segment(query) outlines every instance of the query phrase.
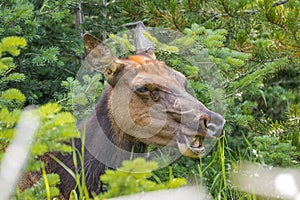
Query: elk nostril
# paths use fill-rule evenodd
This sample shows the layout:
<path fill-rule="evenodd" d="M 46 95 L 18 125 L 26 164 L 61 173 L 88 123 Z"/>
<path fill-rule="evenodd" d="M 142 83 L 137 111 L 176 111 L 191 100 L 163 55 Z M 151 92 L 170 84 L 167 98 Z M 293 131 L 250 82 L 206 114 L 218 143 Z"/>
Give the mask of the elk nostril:
<path fill-rule="evenodd" d="M 207 129 L 207 125 L 208 123 L 206 119 L 204 119 L 203 121 L 204 123 L 204 125 Z"/>
<path fill-rule="evenodd" d="M 204 114 L 200 116 L 200 125 L 202 122 L 205 128 L 206 126 L 206 129 L 210 121 L 210 119 L 209 115 L 205 114 Z"/>
<path fill-rule="evenodd" d="M 200 127 L 199 127 L 202 133 L 206 134 L 206 130 L 208 126 L 210 119 L 210 117 L 206 114 L 204 114 L 200 116 L 199 123 Z"/>

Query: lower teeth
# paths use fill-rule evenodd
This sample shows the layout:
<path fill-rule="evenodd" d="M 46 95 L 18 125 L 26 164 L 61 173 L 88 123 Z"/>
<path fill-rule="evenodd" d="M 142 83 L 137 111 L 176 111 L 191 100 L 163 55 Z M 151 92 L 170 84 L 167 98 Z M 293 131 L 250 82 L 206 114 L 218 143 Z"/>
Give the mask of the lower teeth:
<path fill-rule="evenodd" d="M 204 153 L 205 152 L 205 148 L 203 147 L 195 148 L 193 147 L 189 148 L 195 153 L 199 154 L 200 153 Z"/>

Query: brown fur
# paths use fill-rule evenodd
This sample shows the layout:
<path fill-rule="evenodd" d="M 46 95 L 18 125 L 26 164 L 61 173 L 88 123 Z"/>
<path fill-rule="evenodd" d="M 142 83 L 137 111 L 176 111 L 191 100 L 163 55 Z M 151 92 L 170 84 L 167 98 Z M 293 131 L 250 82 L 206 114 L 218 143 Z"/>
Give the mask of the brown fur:
<path fill-rule="evenodd" d="M 73 158 L 71 154 L 52 153 L 44 156 L 47 171 L 60 174 L 61 182 L 59 186 L 62 196 L 68 198 L 72 189 L 76 188 L 76 183 L 73 177 L 61 166 L 52 159 L 50 155 L 55 156 L 69 168 L 76 173 L 81 173 L 84 166 L 86 185 L 90 194 L 104 191 L 100 178 L 106 169 L 119 167 L 122 161 L 130 158 L 130 152 L 138 153 L 143 152 L 148 144 L 177 147 L 184 156 L 195 158 L 201 156 L 201 145 L 200 137 L 210 137 L 214 134 L 218 136 L 223 127 L 225 121 L 220 115 L 209 110 L 200 102 L 186 92 L 186 78 L 180 73 L 170 68 L 163 62 L 155 59 L 155 55 L 147 52 L 120 59 L 115 58 L 107 47 L 99 42 L 96 38 L 90 35 L 84 35 L 86 60 L 90 65 L 91 70 L 103 72 L 106 79 L 109 84 L 102 95 L 100 100 L 95 109 L 87 119 L 80 123 L 78 129 L 85 134 L 84 165 L 74 166 Z M 79 152 L 77 158 L 78 164 L 82 144 L 80 139 L 75 139 L 74 143 Z"/>
<path fill-rule="evenodd" d="M 134 145 L 135 149 L 134 148 L 135 152 L 141 152 L 145 150 L 145 145 L 135 140 L 130 136 L 123 134 L 118 133 L 112 128 L 110 120 L 108 117 L 109 116 L 108 105 L 107 107 L 109 96 L 111 91 L 111 87 L 108 87 L 102 95 L 101 99 L 96 109 L 96 115 L 92 115 L 79 126 L 79 129 L 86 125 L 86 133 L 90 135 L 86 137 L 88 142 L 89 138 L 98 137 L 93 135 L 97 131 L 93 130 L 93 124 L 98 123 L 100 124 L 103 130 L 105 135 L 116 145 L 125 150 L 131 151 Z M 48 173 L 56 173 L 60 175 L 61 181 L 59 188 L 63 197 L 68 198 L 70 194 L 71 190 L 76 189 L 76 183 L 72 176 L 61 166 L 55 161 L 51 159 L 51 156 L 55 156 L 65 164 L 70 169 L 75 172 L 75 167 L 73 163 L 73 158 L 71 154 L 52 153 L 51 155 L 46 155 L 43 161 L 47 163 L 46 168 Z M 85 149 L 84 159 L 85 178 L 87 187 L 90 194 L 94 193 L 98 193 L 103 191 L 101 182 L 100 181 L 100 176 L 104 173 L 107 168 L 107 166 L 99 161 L 92 155 L 90 153 L 86 147 Z M 106 144 L 99 144 L 99 151 L 104 151 L 104 153 L 111 158 L 111 160 L 119 166 L 123 159 L 129 159 L 129 157 L 125 158 L 120 155 L 116 155 L 112 152 L 105 152 L 109 148 L 105 148 Z M 76 148 L 80 151 L 82 143 L 80 139 L 74 139 Z M 82 168 L 79 163 L 78 170 L 78 173 L 81 173 Z M 77 161 L 79 162 L 79 156 L 77 156 Z"/>
<path fill-rule="evenodd" d="M 33 172 L 35 173 L 31 172 L 25 172 L 27 173 L 23 173 L 19 180 L 18 184 L 18 188 L 21 190 L 24 190 L 33 186 L 41 177 L 41 173 Z"/>
<path fill-rule="evenodd" d="M 143 152 L 145 148 L 146 144 L 151 144 L 176 147 L 180 137 L 192 137 L 197 134 L 202 135 L 206 135 L 202 125 L 198 125 L 202 118 L 209 121 L 212 115 L 218 115 L 210 111 L 196 99 L 187 93 L 185 88 L 186 84 L 186 80 L 184 76 L 178 72 L 168 67 L 164 62 L 155 60 L 147 55 L 136 55 L 125 59 L 120 59 L 111 64 L 113 67 L 106 72 L 106 78 L 111 85 L 106 88 L 93 114 L 80 124 L 79 130 L 85 130 L 86 136 L 85 155 L 84 165 L 86 185 L 90 193 L 98 193 L 103 191 L 102 184 L 99 179 L 100 175 L 103 174 L 108 167 L 118 167 L 123 160 L 129 159 L 129 154 L 118 153 L 111 149 L 111 143 L 127 152 Z M 67 171 L 55 162 L 51 161 L 48 165 L 49 172 L 54 172 L 59 174 L 61 179 L 60 189 L 64 197 L 68 197 L 71 191 L 75 186 L 75 181 Z M 70 168 L 75 171 L 72 156 L 68 155 L 57 154 L 56 156 Z M 196 157 L 193 152 L 186 150 L 182 154 L 191 157 Z M 76 138 L 75 143 L 76 149 L 81 149 L 81 141 Z M 104 156 L 106 160 L 105 163 L 99 162 Z M 77 172 L 81 172 L 82 167 L 79 164 Z M 189 120 L 181 120 L 182 116 Z M 145 89 L 146 91 L 139 91 Z M 179 136 L 183 134 L 186 136 Z M 142 89 L 136 89 L 142 87 Z"/>

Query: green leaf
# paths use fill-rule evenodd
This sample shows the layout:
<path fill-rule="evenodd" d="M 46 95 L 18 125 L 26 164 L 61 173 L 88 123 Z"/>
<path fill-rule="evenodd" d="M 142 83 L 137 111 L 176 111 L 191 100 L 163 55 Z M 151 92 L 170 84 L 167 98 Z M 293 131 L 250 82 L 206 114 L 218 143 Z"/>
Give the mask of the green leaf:
<path fill-rule="evenodd" d="M 145 159 L 141 158 L 136 158 L 135 160 L 131 161 L 123 161 L 122 163 L 122 167 L 117 170 L 122 171 L 133 173 L 141 173 L 150 172 L 158 168 L 158 164 L 156 162 L 150 161 L 147 162 Z"/>
<path fill-rule="evenodd" d="M 60 178 L 58 174 L 52 174 L 54 173 L 50 174 L 47 174 L 48 184 L 51 186 L 58 184 L 60 182 Z"/>
<path fill-rule="evenodd" d="M 8 81 L 14 81 L 18 82 L 26 80 L 25 79 L 25 75 L 21 73 L 13 73 L 9 75 L 6 79 Z"/>
<path fill-rule="evenodd" d="M 0 75 L 4 74 L 8 69 L 12 69 L 16 67 L 15 66 L 13 62 L 13 58 L 11 57 L 3 57 L 1 58 L 0 59 Z"/>
<path fill-rule="evenodd" d="M 8 101 L 17 101 L 21 103 L 24 103 L 26 99 L 25 95 L 22 93 L 17 89 L 12 88 L 7 90 L 2 93 L 0 98 Z"/>
<path fill-rule="evenodd" d="M 152 171 L 158 168 L 158 163 L 151 161 L 147 161 L 143 158 L 136 158 L 135 160 L 129 161 L 123 161 L 122 166 L 115 171 L 111 170 L 106 170 L 105 174 L 101 176 L 101 182 L 108 184 L 108 191 L 100 195 L 100 198 L 107 198 L 124 195 L 140 192 L 144 192 L 163 189 L 171 188 L 175 188 L 186 184 L 188 182 L 183 178 L 179 178 L 175 179 L 173 178 L 166 183 L 161 183 L 159 180 L 159 183 L 146 179 L 152 176 Z"/>
<path fill-rule="evenodd" d="M 49 151 L 49 149 L 47 145 L 45 144 L 36 144 L 32 146 L 31 151 L 32 155 L 35 155 L 40 156 Z"/>
<path fill-rule="evenodd" d="M 227 57 L 226 60 L 227 63 L 235 67 L 240 67 L 244 65 L 245 65 L 244 61 L 242 60 L 230 57 Z"/>
<path fill-rule="evenodd" d="M 24 38 L 15 36 L 10 36 L 12 37 L 6 37 L 1 40 L 0 47 L 0 57 L 2 57 L 3 52 L 8 52 L 12 55 L 14 56 L 18 56 L 20 53 L 20 48 L 25 48 L 27 44 L 26 40 Z"/>
<path fill-rule="evenodd" d="M 74 123 L 75 121 L 75 120 L 72 114 L 68 112 L 61 112 L 63 113 L 58 113 L 54 118 L 52 124 L 53 122 L 53 126 L 60 126 L 62 124 Z"/>
<path fill-rule="evenodd" d="M 59 49 L 58 47 L 50 47 L 46 49 L 42 48 L 38 51 L 41 52 L 36 56 L 33 59 L 33 64 L 40 66 L 42 66 L 48 63 L 56 63 L 58 61 Z"/>
<path fill-rule="evenodd" d="M 184 178 L 174 178 L 170 180 L 166 183 L 166 187 L 169 188 L 177 188 L 183 186 L 187 184 L 187 180 Z"/>
<path fill-rule="evenodd" d="M 46 104 L 42 106 L 40 106 L 38 110 L 41 117 L 44 118 L 52 118 L 54 115 L 55 114 L 61 111 L 61 106 L 59 104 L 55 103 L 50 103 Z"/>
<path fill-rule="evenodd" d="M 10 68 L 2 62 L 0 58 L 0 75 L 4 74 L 4 73 Z"/>

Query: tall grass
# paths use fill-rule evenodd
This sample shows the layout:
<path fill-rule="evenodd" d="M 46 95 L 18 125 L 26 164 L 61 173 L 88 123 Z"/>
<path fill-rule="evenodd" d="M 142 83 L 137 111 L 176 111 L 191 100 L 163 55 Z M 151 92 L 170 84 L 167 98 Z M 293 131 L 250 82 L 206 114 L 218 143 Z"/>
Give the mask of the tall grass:
<path fill-rule="evenodd" d="M 233 150 L 228 147 L 226 133 L 222 137 L 218 139 L 216 146 L 210 154 L 206 157 L 200 159 L 197 165 L 198 173 L 194 175 L 196 184 L 207 187 L 210 194 L 214 199 L 219 200 L 229 199 L 236 200 L 241 199 L 256 200 L 256 196 L 254 195 L 244 193 L 237 191 L 231 180 L 232 171 L 237 167 L 237 163 L 242 160 L 246 159 L 247 154 L 242 154 L 238 152 L 233 152 Z"/>
<path fill-rule="evenodd" d="M 85 127 L 84 130 L 81 136 L 81 141 L 82 143 L 80 151 L 75 147 L 74 140 L 72 140 L 72 155 L 74 167 L 74 171 L 67 166 L 61 161 L 55 157 L 53 155 L 52 158 L 59 164 L 73 177 L 76 182 L 75 188 L 71 191 L 70 195 L 70 199 L 79 200 L 89 200 L 90 198 L 88 190 L 86 185 L 85 178 L 84 157 L 85 147 L 84 149 L 85 139 Z M 78 169 L 78 168 L 80 162 L 81 170 Z"/>

